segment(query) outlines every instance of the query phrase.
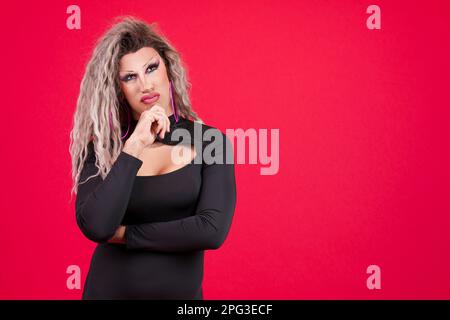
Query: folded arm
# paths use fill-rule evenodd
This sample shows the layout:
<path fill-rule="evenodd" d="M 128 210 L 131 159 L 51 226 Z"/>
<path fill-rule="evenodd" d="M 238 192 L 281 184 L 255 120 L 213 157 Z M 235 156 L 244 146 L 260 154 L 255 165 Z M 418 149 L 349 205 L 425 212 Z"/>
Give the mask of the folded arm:
<path fill-rule="evenodd" d="M 114 163 L 110 171 L 103 181 L 100 175 L 90 179 L 86 182 L 79 185 L 76 200 L 76 220 L 79 227 L 85 236 L 92 241 L 100 243 L 106 242 L 113 237 L 123 218 L 129 201 L 135 177 L 143 162 L 139 159 L 123 151 L 122 151 Z M 89 177 L 97 172 L 95 164 L 95 156 L 92 143 L 88 146 L 89 152 L 86 161 L 80 176 L 80 182 L 84 182 L 88 176 Z"/>
<path fill-rule="evenodd" d="M 202 184 L 199 198 L 196 209 L 195 215 L 185 218 L 164 222 L 148 223 L 125 226 L 125 241 L 128 249 L 140 249 L 153 251 L 176 252 L 197 250 L 216 249 L 222 245 L 226 238 L 231 225 L 236 203 L 236 189 L 234 167 L 234 163 L 227 164 L 224 160 L 223 163 L 203 164 L 202 173 Z"/>

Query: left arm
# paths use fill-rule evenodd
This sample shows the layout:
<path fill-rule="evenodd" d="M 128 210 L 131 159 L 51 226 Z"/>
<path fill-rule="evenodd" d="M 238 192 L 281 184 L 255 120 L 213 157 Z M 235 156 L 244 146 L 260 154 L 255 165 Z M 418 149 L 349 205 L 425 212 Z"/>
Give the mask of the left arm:
<path fill-rule="evenodd" d="M 128 249 L 141 249 L 153 251 L 176 252 L 212 249 L 217 249 L 222 245 L 226 238 L 231 225 L 236 203 L 236 191 L 234 167 L 234 163 L 227 164 L 225 155 L 222 164 L 203 164 L 202 173 L 202 183 L 200 196 L 195 215 L 185 218 L 164 222 L 146 223 L 126 226 L 124 233 L 124 240 Z"/>

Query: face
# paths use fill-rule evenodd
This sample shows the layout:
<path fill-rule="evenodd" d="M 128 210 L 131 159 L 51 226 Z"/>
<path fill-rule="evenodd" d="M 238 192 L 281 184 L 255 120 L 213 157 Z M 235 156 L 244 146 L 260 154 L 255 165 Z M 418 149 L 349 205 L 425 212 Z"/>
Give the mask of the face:
<path fill-rule="evenodd" d="M 164 62 L 156 50 L 150 47 L 144 47 L 137 51 L 124 55 L 119 62 L 119 80 L 121 89 L 131 108 L 134 120 L 139 120 L 141 113 L 146 110 L 157 104 L 163 108 L 168 116 L 173 113 L 170 106 L 169 80 Z M 141 101 L 142 96 L 158 93 L 159 97 L 156 101 L 146 102 Z"/>

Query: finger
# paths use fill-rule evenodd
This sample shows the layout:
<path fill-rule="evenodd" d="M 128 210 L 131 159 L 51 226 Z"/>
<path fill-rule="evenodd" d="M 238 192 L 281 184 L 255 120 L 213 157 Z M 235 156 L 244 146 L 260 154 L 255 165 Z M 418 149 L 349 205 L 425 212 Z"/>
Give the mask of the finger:
<path fill-rule="evenodd" d="M 164 125 L 164 134 L 168 132 L 170 132 L 170 121 L 165 113 L 164 113 L 163 117 Z"/>
<path fill-rule="evenodd" d="M 170 132 L 170 121 L 166 114 L 164 112 L 163 116 L 164 126 L 164 135 L 166 132 Z"/>
<path fill-rule="evenodd" d="M 155 111 L 157 111 L 163 113 L 164 113 L 164 109 L 159 105 L 155 105 Z"/>
<path fill-rule="evenodd" d="M 147 118 L 146 123 L 148 123 L 149 132 L 152 134 L 153 134 L 152 129 L 153 125 L 156 120 L 154 115 L 150 113 L 150 114 L 147 115 Z"/>
<path fill-rule="evenodd" d="M 155 116 L 153 115 L 155 114 L 149 113 L 145 116 L 147 117 L 147 121 L 150 122 L 150 127 L 155 120 Z"/>
<path fill-rule="evenodd" d="M 162 116 L 158 114 L 154 114 L 157 122 L 158 124 L 156 131 L 156 133 L 160 135 L 161 139 L 162 137 L 163 131 L 162 133 L 163 125 L 164 125 L 162 120 Z"/>
<path fill-rule="evenodd" d="M 148 109 L 146 110 L 141 113 L 141 118 L 145 117 L 146 118 L 150 117 L 152 115 L 152 111 L 151 113 Z"/>
<path fill-rule="evenodd" d="M 164 122 L 164 130 L 165 132 L 169 132 L 170 130 L 170 121 L 166 114 L 164 110 L 159 111 L 157 113 L 161 115 Z"/>
<path fill-rule="evenodd" d="M 167 121 L 166 118 L 167 118 L 165 114 L 164 115 L 162 118 L 163 128 L 162 132 L 163 134 L 163 139 L 168 131 Z"/>
<path fill-rule="evenodd" d="M 150 111 L 154 113 L 163 112 L 164 110 L 163 108 L 158 105 L 155 105 L 149 109 Z"/>
<path fill-rule="evenodd" d="M 161 126 L 162 126 L 160 134 L 161 134 L 161 138 L 164 138 L 165 134 L 168 130 L 169 126 L 168 125 L 168 121 L 169 121 L 167 117 L 164 112 L 158 111 L 154 113 L 157 114 L 159 118 L 160 123 L 161 121 Z M 170 125 L 170 122 L 169 123 Z"/>

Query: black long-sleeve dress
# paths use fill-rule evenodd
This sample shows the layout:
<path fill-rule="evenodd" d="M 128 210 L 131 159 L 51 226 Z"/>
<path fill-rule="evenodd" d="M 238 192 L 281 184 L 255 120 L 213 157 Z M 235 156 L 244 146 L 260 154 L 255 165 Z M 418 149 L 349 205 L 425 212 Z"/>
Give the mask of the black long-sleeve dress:
<path fill-rule="evenodd" d="M 197 123 L 182 117 L 176 121 L 172 114 L 169 118 L 172 130 L 163 139 L 157 138 L 162 143 L 173 145 L 179 144 L 170 137 L 180 128 L 186 129 L 194 138 L 187 142 L 196 146 L 196 157 L 187 165 L 169 173 L 151 176 L 135 176 L 143 162 L 139 159 L 122 151 L 104 180 L 99 175 L 79 185 L 76 201 L 76 221 L 83 234 L 89 239 L 98 243 L 92 257 L 81 299 L 203 299 L 202 283 L 203 277 L 204 250 L 219 248 L 225 240 L 231 225 L 236 203 L 236 191 L 234 165 L 231 143 L 225 134 L 215 128 Z M 88 154 L 80 179 L 81 183 L 97 172 L 93 143 L 89 142 Z M 107 243 L 120 225 L 126 225 L 125 239 L 127 244 Z M 205 148 L 219 160 L 215 163 L 207 162 L 202 155 Z M 216 141 L 210 136 L 211 132 L 215 138 L 220 135 L 221 139 Z M 132 131 L 138 122 L 133 120 Z M 210 132 L 204 137 L 205 130 Z"/>

